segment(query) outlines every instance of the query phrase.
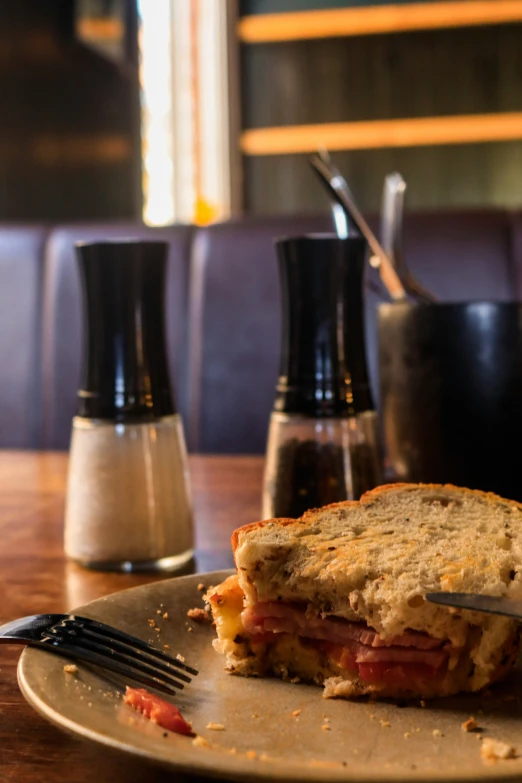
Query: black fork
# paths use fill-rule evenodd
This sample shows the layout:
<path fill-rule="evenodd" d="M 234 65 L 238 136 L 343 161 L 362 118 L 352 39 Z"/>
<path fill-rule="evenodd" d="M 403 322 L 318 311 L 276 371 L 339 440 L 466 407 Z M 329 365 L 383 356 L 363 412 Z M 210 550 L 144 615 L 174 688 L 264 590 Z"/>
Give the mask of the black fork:
<path fill-rule="evenodd" d="M 26 644 L 39 647 L 66 657 L 101 667 L 127 678 L 169 694 L 191 682 L 191 676 L 197 675 L 198 671 L 181 660 L 172 657 L 140 639 L 100 622 L 76 615 L 47 614 L 26 617 L 0 626 L 0 643 Z"/>

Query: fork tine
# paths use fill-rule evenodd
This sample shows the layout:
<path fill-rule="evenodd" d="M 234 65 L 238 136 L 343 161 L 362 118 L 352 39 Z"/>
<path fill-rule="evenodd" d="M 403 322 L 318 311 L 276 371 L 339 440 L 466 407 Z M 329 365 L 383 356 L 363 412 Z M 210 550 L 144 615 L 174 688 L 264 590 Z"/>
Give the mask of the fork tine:
<path fill-rule="evenodd" d="M 108 648 L 116 652 L 120 652 L 138 661 L 151 666 L 186 683 L 190 683 L 192 678 L 186 674 L 183 670 L 174 667 L 170 661 L 167 663 L 162 659 L 152 655 L 148 652 L 143 651 L 126 644 L 102 635 L 90 630 L 85 629 L 82 635 L 89 639 L 101 643 Z"/>
<path fill-rule="evenodd" d="M 177 671 L 165 673 L 157 669 L 156 667 L 145 660 L 141 660 L 110 648 L 105 642 L 100 643 L 88 638 L 84 635 L 79 637 L 67 634 L 58 637 L 58 641 L 75 647 L 83 648 L 100 656 L 120 663 L 141 672 L 150 677 L 160 680 L 169 685 L 182 689 L 184 686 L 181 678 L 190 683 L 190 679 L 184 674 L 180 676 Z"/>
<path fill-rule="evenodd" d="M 137 663 L 158 670 L 175 679 L 190 683 L 192 679 L 188 675 L 162 660 L 142 651 L 86 628 L 78 630 L 70 625 L 54 628 L 50 634 L 54 638 L 62 638 L 73 644 L 77 643 L 81 645 L 84 641 L 88 644 L 95 645 L 101 654 L 101 649 L 107 650 L 116 655 L 121 654 L 127 659 L 131 658 Z"/>
<path fill-rule="evenodd" d="M 138 682 L 168 694 L 176 693 L 176 689 L 182 689 L 184 684 L 175 682 L 172 678 L 164 677 L 157 672 L 158 676 L 140 668 L 117 659 L 107 650 L 102 653 L 88 648 L 80 644 L 69 644 L 61 640 L 46 639 L 37 645 L 49 651 L 91 664 L 118 674 L 132 681 Z"/>
<path fill-rule="evenodd" d="M 63 621 L 66 627 L 74 622 L 78 623 L 86 628 L 97 632 L 104 636 L 142 651 L 156 658 L 185 671 L 194 676 L 198 675 L 198 670 L 156 648 L 140 639 L 98 621 L 75 615 L 71 615 L 69 620 Z"/>

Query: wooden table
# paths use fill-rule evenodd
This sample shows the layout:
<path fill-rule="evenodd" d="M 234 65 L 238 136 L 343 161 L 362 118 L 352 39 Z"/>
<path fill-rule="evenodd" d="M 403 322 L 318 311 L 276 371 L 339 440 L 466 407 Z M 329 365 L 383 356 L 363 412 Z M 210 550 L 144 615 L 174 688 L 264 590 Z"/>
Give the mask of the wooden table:
<path fill-rule="evenodd" d="M 64 503 L 67 456 L 60 453 L 0 452 L 0 571 L 2 587 L 0 606 L 0 623 L 30 614 L 65 611 L 106 594 L 151 581 L 153 576 L 119 574 L 89 571 L 65 561 L 62 544 Z M 21 647 L 0 647 L 0 780 L 4 783 L 88 783 L 117 783 L 158 782 L 168 780 L 187 780 L 133 758 L 67 735 L 44 720 L 26 704 L 17 686 L 16 669 Z M 232 457 L 192 456 L 190 462 L 196 521 L 197 571 L 206 571 L 231 566 L 229 540 L 232 529 L 260 517 L 262 459 L 258 457 Z"/>

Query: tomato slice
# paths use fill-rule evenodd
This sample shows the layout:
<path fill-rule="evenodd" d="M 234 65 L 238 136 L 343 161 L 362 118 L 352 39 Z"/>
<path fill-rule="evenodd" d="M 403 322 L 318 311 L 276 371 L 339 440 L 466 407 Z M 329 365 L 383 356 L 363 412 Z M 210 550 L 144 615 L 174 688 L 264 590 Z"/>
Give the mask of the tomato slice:
<path fill-rule="evenodd" d="M 139 711 L 152 721 L 163 728 L 176 733 L 184 735 L 194 735 L 191 725 L 185 720 L 176 706 L 142 688 L 131 688 L 127 686 L 123 701 L 134 708 Z"/>
<path fill-rule="evenodd" d="M 427 664 L 419 663 L 376 662 L 370 663 L 356 663 L 356 653 L 347 646 L 329 643 L 322 643 L 320 647 L 326 654 L 342 668 L 351 673 L 358 673 L 363 680 L 370 683 L 392 684 L 396 683 L 405 684 L 409 682 L 426 681 L 432 679 L 438 674 L 439 670 Z"/>
<path fill-rule="evenodd" d="M 383 663 L 358 664 L 360 677 L 367 682 L 374 683 L 384 683 L 389 684 L 414 682 L 431 680 L 436 674 L 438 670 L 426 664 L 418 663 L 410 663 L 406 664 L 381 662 Z"/>

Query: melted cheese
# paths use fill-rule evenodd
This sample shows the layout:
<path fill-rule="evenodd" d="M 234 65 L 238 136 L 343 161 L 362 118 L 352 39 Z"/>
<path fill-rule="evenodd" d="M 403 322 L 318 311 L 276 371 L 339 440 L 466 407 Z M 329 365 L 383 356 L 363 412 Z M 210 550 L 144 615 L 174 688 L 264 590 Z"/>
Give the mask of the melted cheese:
<path fill-rule="evenodd" d="M 213 617 L 216 624 L 216 628 L 218 635 L 221 640 L 229 640 L 233 641 L 238 635 L 241 636 L 244 632 L 241 620 L 241 613 L 243 610 L 243 601 L 244 595 L 242 590 L 239 586 L 236 574 L 232 575 L 225 580 L 218 588 L 210 590 L 206 597 L 207 601 L 211 604 Z"/>

